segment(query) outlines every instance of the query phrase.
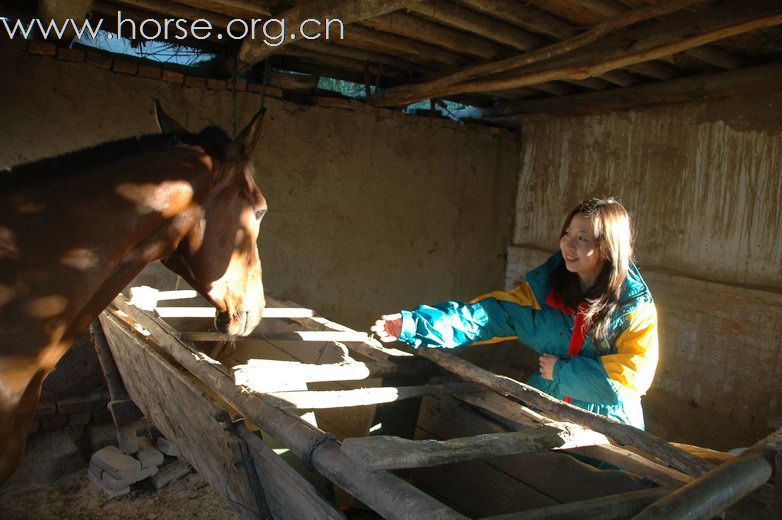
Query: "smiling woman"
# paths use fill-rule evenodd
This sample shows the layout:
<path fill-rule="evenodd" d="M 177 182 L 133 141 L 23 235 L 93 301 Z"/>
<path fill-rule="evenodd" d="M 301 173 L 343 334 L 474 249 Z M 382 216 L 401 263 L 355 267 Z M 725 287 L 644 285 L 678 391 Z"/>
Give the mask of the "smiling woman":
<path fill-rule="evenodd" d="M 632 260 L 632 227 L 629 213 L 617 200 L 610 198 L 589 200 L 579 204 L 567 215 L 560 236 L 560 250 L 541 266 L 527 273 L 525 281 L 512 291 L 495 291 L 466 303 L 447 301 L 434 306 L 423 305 L 411 310 L 381 317 L 371 329 L 385 342 L 398 340 L 416 347 L 451 348 L 517 339 L 539 353 L 540 370 L 531 376 L 528 383 L 538 389 L 574 405 L 644 429 L 641 398 L 651 385 L 658 359 L 657 318 L 651 294 Z"/>

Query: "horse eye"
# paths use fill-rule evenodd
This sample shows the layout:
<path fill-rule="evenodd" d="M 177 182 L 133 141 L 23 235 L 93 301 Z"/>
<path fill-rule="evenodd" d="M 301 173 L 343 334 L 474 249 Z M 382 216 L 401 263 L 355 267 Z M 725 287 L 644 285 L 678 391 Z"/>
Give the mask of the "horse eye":
<path fill-rule="evenodd" d="M 255 213 L 256 220 L 260 221 L 264 216 L 266 214 L 267 210 L 257 210 Z"/>

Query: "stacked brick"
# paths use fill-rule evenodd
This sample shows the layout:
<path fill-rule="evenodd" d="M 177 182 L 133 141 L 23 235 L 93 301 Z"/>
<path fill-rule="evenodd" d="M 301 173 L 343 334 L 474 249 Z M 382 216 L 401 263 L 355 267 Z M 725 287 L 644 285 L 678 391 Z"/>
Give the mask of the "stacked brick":
<path fill-rule="evenodd" d="M 139 439 L 139 451 L 133 455 L 125 454 L 115 446 L 109 446 L 101 449 L 94 453 L 91 459 L 87 474 L 88 480 L 103 492 L 104 496 L 109 499 L 128 494 L 132 485 L 145 480 L 157 491 L 172 481 L 189 473 L 190 467 L 183 461 L 175 458 L 179 453 L 177 448 L 164 438 L 159 437 L 155 446 L 149 439 L 143 438 Z"/>
<path fill-rule="evenodd" d="M 107 409 L 108 395 L 103 393 L 85 397 L 66 399 L 61 400 L 55 403 L 43 403 L 39 404 L 30 429 L 30 433 L 34 433 L 40 430 L 53 430 L 68 426 L 81 426 L 93 423 L 111 422 L 111 417 Z"/>

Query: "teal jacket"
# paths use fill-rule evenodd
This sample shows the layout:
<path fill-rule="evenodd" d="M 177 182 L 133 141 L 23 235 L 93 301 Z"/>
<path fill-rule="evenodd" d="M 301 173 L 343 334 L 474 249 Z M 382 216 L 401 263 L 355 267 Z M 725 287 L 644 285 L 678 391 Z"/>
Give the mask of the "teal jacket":
<path fill-rule="evenodd" d="M 536 371 L 527 383 L 548 394 L 590 411 L 607 416 L 643 429 L 644 423 L 640 400 L 652 383 L 658 359 L 657 315 L 651 294 L 635 265 L 631 265 L 620 298 L 620 304 L 612 316 L 608 336 L 596 344 L 590 336 L 573 338 L 577 315 L 562 305 L 550 286 L 550 274 L 563 260 L 561 253 L 556 253 L 543 265 L 527 273 L 526 280 L 513 291 L 498 291 L 479 297 L 468 303 L 448 301 L 435 306 L 420 306 L 413 310 L 402 310 L 403 323 L 399 340 L 415 347 L 450 348 L 515 339 L 541 353 L 558 356 L 552 380 L 546 380 Z"/>

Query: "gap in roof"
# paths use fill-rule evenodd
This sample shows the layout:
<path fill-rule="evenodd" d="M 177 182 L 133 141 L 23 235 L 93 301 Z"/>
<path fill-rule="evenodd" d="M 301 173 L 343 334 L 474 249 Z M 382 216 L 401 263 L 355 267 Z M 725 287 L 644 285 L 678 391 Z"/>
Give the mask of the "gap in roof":
<path fill-rule="evenodd" d="M 207 52 L 199 49 L 175 43 L 152 41 L 138 41 L 134 42 L 126 38 L 117 38 L 117 35 L 107 31 L 99 30 L 95 39 L 84 35 L 80 38 L 74 38 L 73 42 L 109 52 L 166 63 L 172 63 L 187 66 L 193 66 L 216 58 L 216 54 Z"/>
<path fill-rule="evenodd" d="M 365 99 L 365 85 L 359 83 L 327 77 L 321 76 L 318 83 L 318 88 L 339 93 L 345 96 L 356 99 Z M 457 111 L 469 108 L 475 108 L 473 106 L 446 100 L 437 100 L 433 110 L 442 116 L 455 121 L 461 121 L 455 114 Z M 427 99 L 406 106 L 403 110 L 404 113 L 411 114 L 415 114 L 421 111 L 431 111 L 431 102 Z M 371 87 L 373 91 L 375 87 Z"/>

